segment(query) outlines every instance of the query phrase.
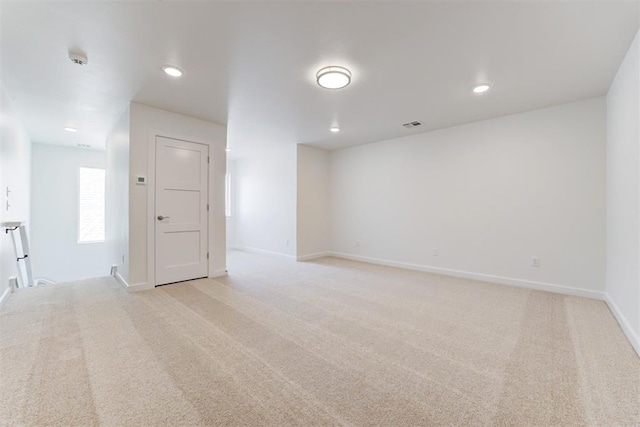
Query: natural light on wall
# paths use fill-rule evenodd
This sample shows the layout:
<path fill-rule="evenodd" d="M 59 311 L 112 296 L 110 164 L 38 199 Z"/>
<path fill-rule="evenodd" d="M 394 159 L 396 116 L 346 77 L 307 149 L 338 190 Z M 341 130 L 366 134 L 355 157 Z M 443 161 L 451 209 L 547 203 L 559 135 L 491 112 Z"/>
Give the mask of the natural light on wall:
<path fill-rule="evenodd" d="M 231 178 L 230 174 L 227 173 L 225 176 L 225 216 L 230 218 L 232 214 L 231 209 Z"/>
<path fill-rule="evenodd" d="M 79 196 L 78 203 L 79 207 L 78 222 L 78 243 L 101 242 L 105 240 L 105 170 L 96 168 L 85 168 L 81 167 L 79 170 Z"/>

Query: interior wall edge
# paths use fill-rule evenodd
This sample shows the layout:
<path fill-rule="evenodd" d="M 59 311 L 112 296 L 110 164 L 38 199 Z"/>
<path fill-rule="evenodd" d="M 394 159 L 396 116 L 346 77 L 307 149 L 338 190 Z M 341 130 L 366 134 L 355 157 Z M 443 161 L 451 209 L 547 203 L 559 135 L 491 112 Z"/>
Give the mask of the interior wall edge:
<path fill-rule="evenodd" d="M 631 345 L 634 349 L 640 358 L 640 337 L 634 333 L 628 320 L 619 308 L 615 303 L 608 293 L 605 292 L 605 300 L 610 310 L 616 319 L 621 328 Z"/>

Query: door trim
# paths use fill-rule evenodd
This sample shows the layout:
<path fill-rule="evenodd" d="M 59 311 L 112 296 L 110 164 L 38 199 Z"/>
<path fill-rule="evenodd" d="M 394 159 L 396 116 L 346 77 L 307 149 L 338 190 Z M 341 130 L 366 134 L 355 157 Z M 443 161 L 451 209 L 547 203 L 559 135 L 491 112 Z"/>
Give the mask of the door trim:
<path fill-rule="evenodd" d="M 157 287 L 155 263 L 155 203 L 156 151 L 156 141 L 157 137 L 162 137 L 205 145 L 209 147 L 209 154 L 210 160 L 207 165 L 208 178 L 207 187 L 208 185 L 207 200 L 209 204 L 213 199 L 213 194 L 214 186 L 213 159 L 210 158 L 214 155 L 214 141 L 190 136 L 160 129 L 155 129 L 150 131 L 148 135 L 147 192 L 147 210 L 146 214 L 147 222 L 147 282 L 150 287 Z M 208 224 L 207 231 L 207 245 L 210 256 L 207 265 L 207 275 L 211 278 L 211 264 L 213 257 L 211 253 L 212 247 L 212 235 L 213 213 L 214 209 L 209 209 L 207 217 Z"/>

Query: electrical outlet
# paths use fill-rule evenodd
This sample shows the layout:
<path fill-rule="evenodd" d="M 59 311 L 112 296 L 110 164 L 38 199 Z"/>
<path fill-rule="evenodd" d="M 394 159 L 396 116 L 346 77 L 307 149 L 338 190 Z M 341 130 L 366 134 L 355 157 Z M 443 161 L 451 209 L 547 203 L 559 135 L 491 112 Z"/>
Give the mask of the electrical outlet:
<path fill-rule="evenodd" d="M 534 267 L 540 267 L 540 259 L 537 257 L 532 257 L 531 260 L 531 266 Z"/>
<path fill-rule="evenodd" d="M 288 238 L 286 241 L 286 246 L 289 246 L 290 242 L 290 241 Z"/>
<path fill-rule="evenodd" d="M 355 246 L 359 248 L 360 246 L 360 242 L 358 239 L 355 243 Z"/>
<path fill-rule="evenodd" d="M 440 255 L 440 251 L 439 248 L 434 248 L 433 251 L 433 256 L 437 256 L 436 257 Z"/>

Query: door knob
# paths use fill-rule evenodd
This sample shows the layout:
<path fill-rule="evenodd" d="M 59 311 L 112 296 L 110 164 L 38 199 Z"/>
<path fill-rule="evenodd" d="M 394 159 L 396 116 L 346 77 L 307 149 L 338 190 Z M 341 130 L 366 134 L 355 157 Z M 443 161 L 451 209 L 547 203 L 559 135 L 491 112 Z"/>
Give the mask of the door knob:
<path fill-rule="evenodd" d="M 164 219 L 167 219 L 171 217 L 167 216 L 160 215 L 156 218 L 161 221 Z"/>

